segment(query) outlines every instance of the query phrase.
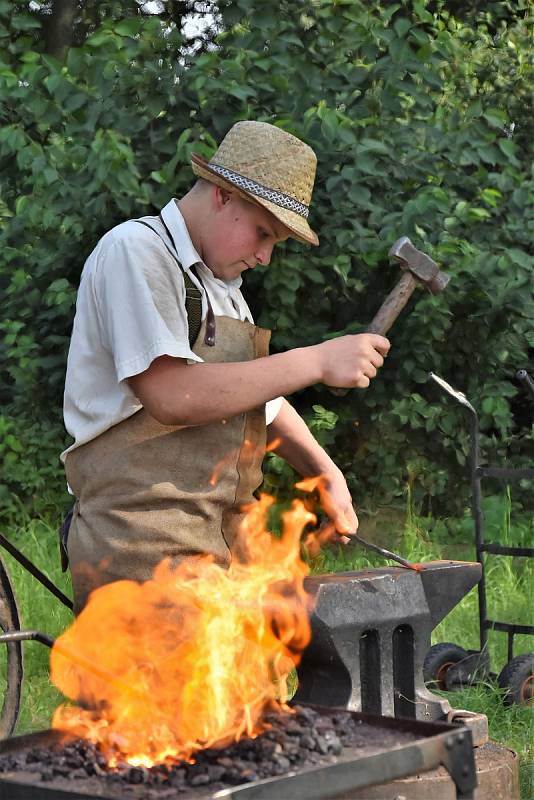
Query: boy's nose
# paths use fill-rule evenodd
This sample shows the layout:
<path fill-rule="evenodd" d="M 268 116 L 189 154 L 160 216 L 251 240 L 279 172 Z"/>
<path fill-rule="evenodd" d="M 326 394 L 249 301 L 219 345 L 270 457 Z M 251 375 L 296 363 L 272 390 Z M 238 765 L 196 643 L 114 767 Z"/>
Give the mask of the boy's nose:
<path fill-rule="evenodd" d="M 273 248 L 272 244 L 266 244 L 259 247 L 255 254 L 255 257 L 260 264 L 265 265 L 269 265 L 271 259 Z"/>

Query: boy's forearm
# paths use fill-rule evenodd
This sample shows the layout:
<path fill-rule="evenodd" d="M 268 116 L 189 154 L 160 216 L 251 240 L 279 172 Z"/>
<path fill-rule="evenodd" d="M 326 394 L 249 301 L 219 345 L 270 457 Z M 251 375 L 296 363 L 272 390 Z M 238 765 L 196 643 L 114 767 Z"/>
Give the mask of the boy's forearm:
<path fill-rule="evenodd" d="M 268 401 L 282 395 L 290 394 L 320 380 L 320 375 L 314 360 L 306 357 L 305 348 L 299 348 L 287 352 L 245 362 L 233 363 L 210 363 L 188 364 L 182 360 L 164 356 L 156 360 L 147 372 L 130 379 L 132 389 L 149 413 L 164 424 L 192 426 L 212 423 L 241 413 L 264 404 Z"/>
<path fill-rule="evenodd" d="M 274 448 L 274 452 L 286 460 L 302 477 L 311 476 L 337 474 L 340 470 L 315 438 L 304 421 L 291 405 L 284 399 L 282 407 L 276 418 L 268 427 L 268 442 L 280 439 L 280 444 Z"/>
<path fill-rule="evenodd" d="M 348 540 L 343 534 L 354 533 L 358 527 L 358 519 L 354 509 L 351 495 L 342 472 L 315 439 L 304 421 L 286 400 L 274 422 L 268 427 L 269 441 L 280 438 L 280 444 L 273 450 L 295 468 L 298 473 L 304 477 L 323 476 L 324 480 L 318 486 L 322 510 L 327 514 L 341 538 L 336 540 L 346 544 Z"/>

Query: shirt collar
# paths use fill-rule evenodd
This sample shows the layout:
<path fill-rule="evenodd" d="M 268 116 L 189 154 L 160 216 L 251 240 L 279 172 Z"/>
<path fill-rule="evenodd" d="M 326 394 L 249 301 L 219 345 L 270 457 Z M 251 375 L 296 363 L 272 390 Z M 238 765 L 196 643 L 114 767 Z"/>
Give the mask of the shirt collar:
<path fill-rule="evenodd" d="M 237 289 L 242 285 L 241 275 L 230 281 L 224 281 L 214 276 L 213 272 L 201 259 L 194 246 L 187 228 L 185 220 L 178 207 L 176 200 L 173 197 L 161 211 L 161 215 L 172 236 L 181 266 L 186 270 L 190 270 L 192 266 L 196 265 L 200 275 L 216 283 L 223 288 L 230 291 Z"/>

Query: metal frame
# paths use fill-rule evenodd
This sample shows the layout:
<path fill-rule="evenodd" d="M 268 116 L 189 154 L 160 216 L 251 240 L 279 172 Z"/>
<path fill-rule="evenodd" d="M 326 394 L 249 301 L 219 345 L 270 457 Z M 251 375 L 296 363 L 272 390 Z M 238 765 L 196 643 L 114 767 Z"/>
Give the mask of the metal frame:
<path fill-rule="evenodd" d="M 513 639 L 516 634 L 534 635 L 534 625 L 521 625 L 488 619 L 487 608 L 485 566 L 484 553 L 500 556 L 534 557 L 534 548 L 505 546 L 492 542 L 486 542 L 482 506 L 482 479 L 487 478 L 495 478 L 509 482 L 524 480 L 534 480 L 534 468 L 511 468 L 491 466 L 482 466 L 481 461 L 479 420 L 477 412 L 463 393 L 456 390 L 440 377 L 430 372 L 429 377 L 449 396 L 469 411 L 470 417 L 470 443 L 472 507 L 475 530 L 476 559 L 482 564 L 482 574 L 478 587 L 479 625 L 480 635 L 480 652 L 484 651 L 487 644 L 489 629 L 507 633 L 508 637 L 508 662 L 513 658 Z M 534 383 L 525 370 L 519 370 L 515 375 L 534 397 Z"/>
<path fill-rule="evenodd" d="M 0 547 L 4 548 L 19 564 L 34 577 L 65 606 L 73 611 L 73 601 L 65 595 L 44 573 L 4 536 L 0 533 Z"/>
<path fill-rule="evenodd" d="M 7 650 L 6 688 L 0 714 L 0 740 L 10 736 L 16 725 L 20 707 L 24 669 L 21 642 L 28 640 L 35 640 L 51 648 L 54 640 L 50 637 L 37 631 L 22 631 L 15 597 L 8 573 L 0 557 L 0 632 L 0 644 L 6 644 Z M 4 536 L 0 533 L 0 545 L 27 571 L 61 602 L 72 611 L 73 606 L 72 601 L 32 562 Z"/>
<path fill-rule="evenodd" d="M 19 714 L 23 676 L 23 663 L 21 642 L 14 640 L 7 640 L 6 677 L 6 689 L 0 713 L 0 739 L 7 737 L 13 731 Z M 8 575 L 0 559 L 0 629 L 11 631 L 20 629 L 20 622 L 15 598 Z"/>

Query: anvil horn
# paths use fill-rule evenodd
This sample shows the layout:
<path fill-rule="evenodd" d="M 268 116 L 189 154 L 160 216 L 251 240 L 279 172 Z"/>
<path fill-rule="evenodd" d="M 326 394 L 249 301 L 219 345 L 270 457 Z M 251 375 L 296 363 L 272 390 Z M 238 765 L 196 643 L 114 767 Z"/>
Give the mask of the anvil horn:
<path fill-rule="evenodd" d="M 438 561 L 432 562 L 419 573 L 421 578 L 431 617 L 432 628 L 435 628 L 438 624 L 479 581 L 481 577 L 481 565 L 476 562 L 465 562 Z"/>

